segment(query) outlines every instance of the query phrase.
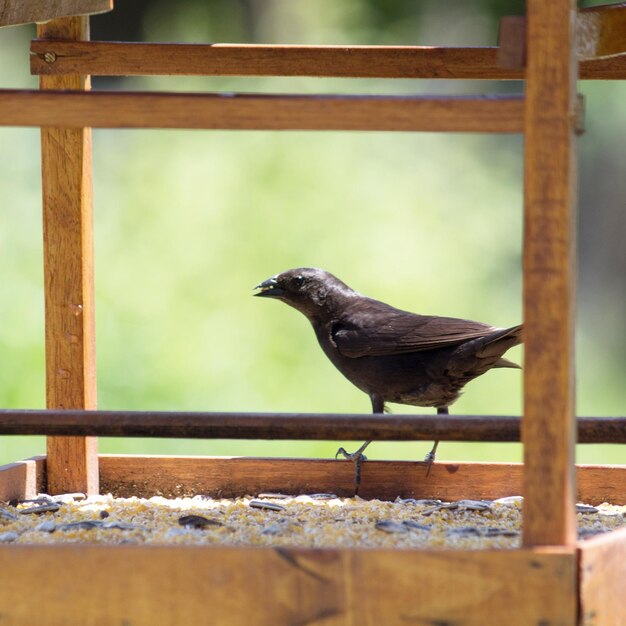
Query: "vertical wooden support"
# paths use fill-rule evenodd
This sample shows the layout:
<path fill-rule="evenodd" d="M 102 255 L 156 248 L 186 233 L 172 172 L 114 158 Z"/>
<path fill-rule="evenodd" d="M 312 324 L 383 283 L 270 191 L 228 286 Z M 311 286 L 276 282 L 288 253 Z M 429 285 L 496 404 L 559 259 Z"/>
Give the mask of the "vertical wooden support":
<path fill-rule="evenodd" d="M 525 223 L 524 246 L 525 395 L 523 429 L 525 471 L 524 486 L 524 524 L 523 539 L 525 545 L 573 545 L 575 540 L 574 481 L 575 410 L 574 405 L 574 351 L 576 239 L 576 157 L 574 127 L 577 71 L 575 50 L 576 3 L 572 0 L 527 0 L 527 57 L 525 123 Z"/>
<path fill-rule="evenodd" d="M 96 408 L 93 264 L 92 180 L 91 128 L 60 128 L 42 127 L 42 177 L 43 199 L 45 314 L 46 330 L 46 387 L 48 408 Z M 77 492 L 98 493 L 97 437 L 49 437 L 47 443 L 47 488 L 50 493 Z M 38 38 L 89 39 L 89 17 L 72 17 L 53 20 L 38 27 Z M 91 84 L 88 76 L 69 75 L 65 76 L 42 76 L 39 83 L 42 89 L 88 90 Z"/>

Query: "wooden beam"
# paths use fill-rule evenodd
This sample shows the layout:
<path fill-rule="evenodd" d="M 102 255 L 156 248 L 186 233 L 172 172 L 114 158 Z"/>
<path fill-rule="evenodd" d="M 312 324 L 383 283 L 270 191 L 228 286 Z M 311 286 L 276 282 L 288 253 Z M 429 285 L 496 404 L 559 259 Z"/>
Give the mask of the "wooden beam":
<path fill-rule="evenodd" d="M 0 0 L 0 26 L 14 25 L 37 22 L 45 22 L 57 18 L 103 13 L 113 10 L 113 0 L 56 0 L 52 2 L 41 2 L 37 0 Z"/>
<path fill-rule="evenodd" d="M 520 418 L 515 416 L 452 415 L 447 417 L 432 415 L 329 414 L 273 413 L 177 412 L 173 411 L 73 411 L 0 409 L 0 435 L 68 435 L 120 437 L 151 437 L 233 439 L 342 440 L 412 441 L 425 440 L 516 442 L 520 440 Z M 577 421 L 577 442 L 582 443 L 626 443 L 626 417 L 579 417 Z"/>
<path fill-rule="evenodd" d="M 312 46 L 245 44 L 201 44 L 49 41 L 33 40 L 31 44 L 31 74 L 50 74 L 85 73 L 110 76 L 141 75 L 272 76 L 300 76 L 329 77 L 523 80 L 524 46 L 512 46 L 511 37 L 504 35 L 504 47 L 460 48 L 404 46 Z M 626 79 L 626 54 L 608 59 L 591 59 L 580 64 L 580 79 Z M 517 55 L 518 61 L 508 61 L 499 57 L 511 53 Z M 517 29 L 513 35 L 525 37 L 525 25 L 521 30 Z"/>
<path fill-rule="evenodd" d="M 31 72 L 35 74 L 52 74 L 89 71 L 92 75 L 204 75 L 227 76 L 295 76 L 383 78 L 444 78 L 448 79 L 519 78 L 520 73 L 512 70 L 504 71 L 496 65 L 496 48 L 458 48 L 403 46 L 315 46 L 248 44 L 203 44 L 45 41 L 35 40 L 31 42 Z"/>
<path fill-rule="evenodd" d="M 303 549 L 295 547 L 270 548 L 203 546 L 107 546 L 66 544 L 50 546 L 0 546 L 0 589 L 7 600 L 2 607 L 7 624 L 31 623 L 35 610 L 38 626 L 63 624 L 128 624 L 148 626 L 157 622 L 164 624 L 190 624 L 207 622 L 232 625 L 317 624 L 337 625 L 360 624 L 461 624 L 468 626 L 487 624 L 508 624 L 518 626 L 533 624 L 574 624 L 576 620 L 576 552 L 570 549 L 464 551 L 372 549 Z M 38 610 L 33 609 L 32 582 L 36 581 Z"/>
<path fill-rule="evenodd" d="M 626 3 L 620 3 L 584 8 L 577 13 L 576 48 L 578 60 L 608 57 L 626 53 Z"/>
<path fill-rule="evenodd" d="M 598 59 L 588 60 L 584 60 L 579 63 L 579 79 L 585 79 L 616 80 L 626 80 L 626 54 L 614 56 Z"/>
<path fill-rule="evenodd" d="M 524 545 L 574 545 L 576 535 L 573 502 L 575 494 L 574 467 L 575 420 L 574 383 L 574 343 L 576 255 L 576 154 L 575 127 L 572 116 L 576 100 L 575 92 L 577 69 L 574 48 L 576 3 L 572 0 L 527 0 L 528 27 L 525 123 L 524 285 L 525 358 L 524 369 L 524 413 L 522 425 L 525 469 L 524 494 Z"/>
<path fill-rule="evenodd" d="M 37 494 L 45 490 L 45 476 L 46 456 L 39 456 L 22 461 L 18 461 L 6 465 L 0 466 L 0 502 L 6 502 L 16 499 L 32 498 Z"/>
<path fill-rule="evenodd" d="M 156 494 L 171 496 L 205 494 L 217 497 L 230 497 L 267 492 L 294 494 L 329 492 L 341 496 L 354 496 L 354 465 L 349 461 L 329 459 L 224 457 L 194 457 L 114 455 L 100 455 L 100 466 L 102 491 L 125 497 L 136 496 L 149 497 Z M 492 499 L 521 494 L 523 485 L 523 465 L 515 463 L 435 462 L 428 477 L 425 463 L 420 461 L 366 461 L 362 467 L 362 482 L 358 492 L 361 497 L 393 500 L 397 497 L 438 498 L 449 501 L 466 498 L 477 499 Z M 577 467 L 578 484 L 577 501 L 589 504 L 611 503 L 618 504 L 626 502 L 626 466 L 581 465 Z"/>
<path fill-rule="evenodd" d="M 609 626 L 626 623 L 626 603 L 624 599 L 624 580 L 626 580 L 626 527 L 611 533 L 590 539 L 579 544 L 580 598 L 580 625 Z"/>
<path fill-rule="evenodd" d="M 623 62 L 626 57 L 626 3 L 587 7 L 579 10 L 576 17 L 576 55 L 580 65 L 581 78 L 586 78 L 585 74 L 588 67 L 594 67 L 593 61 L 619 56 Z M 501 19 L 498 40 L 498 64 L 509 70 L 524 68 L 526 56 L 526 16 L 506 16 Z"/>
<path fill-rule="evenodd" d="M 523 98 L 515 96 L 441 97 L 407 96 L 261 95 L 233 94 L 97 92 L 83 93 L 0 90 L 0 125 L 17 126 L 55 126 L 64 127 L 234 129 L 257 130 L 350 130 L 519 133 L 523 126 Z"/>
<path fill-rule="evenodd" d="M 93 267 L 92 178 L 91 130 L 41 121 L 44 254 L 44 272 L 46 341 L 46 387 L 47 407 L 54 409 L 94 409 L 96 403 Z M 47 442 L 47 466 L 48 488 L 50 492 L 98 492 L 97 439 L 86 437 L 50 437 Z M 88 17 L 73 17 L 53 21 L 37 27 L 40 38 L 88 39 Z M 41 90 L 57 89 L 84 91 L 90 88 L 89 77 L 77 75 L 40 77 Z M 44 91 L 37 95 L 47 97 Z"/>

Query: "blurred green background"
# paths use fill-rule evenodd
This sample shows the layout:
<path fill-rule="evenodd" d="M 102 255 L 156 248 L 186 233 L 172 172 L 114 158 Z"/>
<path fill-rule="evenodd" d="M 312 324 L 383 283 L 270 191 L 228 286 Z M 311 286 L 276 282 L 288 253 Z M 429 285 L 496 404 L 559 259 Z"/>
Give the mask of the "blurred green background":
<path fill-rule="evenodd" d="M 305 318 L 281 303 L 253 300 L 252 287 L 278 271 L 297 266 L 319 266 L 333 272 L 357 290 L 401 308 L 423 313 L 467 317 L 506 327 L 521 321 L 522 137 L 454 134 L 166 131 L 95 130 L 93 144 L 99 408 L 106 409 L 331 412 L 369 412 L 369 399 L 343 378 L 324 357 Z M 495 45 L 498 16 L 523 11 L 522 3 L 497 1 L 321 0 L 210 0 L 177 2 L 117 0 L 115 12 L 91 18 L 92 38 L 147 41 L 455 45 Z M 582 81 L 578 88 L 586 97 L 586 134 L 580 139 L 580 258 L 577 397 L 579 415 L 624 415 L 626 404 L 626 270 L 625 83 Z M 39 131 L 0 127 L 0 407 L 36 408 L 45 406 L 44 381 L 42 251 Z M 520 82 L 152 77 L 143 79 L 94 79 L 94 88 L 197 91 L 474 94 L 523 91 Z M 222 455 L 333 456 L 339 442 L 286 442 L 101 439 L 101 452 Z M 451 411 L 472 414 L 519 414 L 521 410 L 521 373 L 498 369 L 471 383 Z M 32 26 L 0 29 L 0 88 L 36 88 L 37 80 L 27 70 Z M 443 443 L 439 459 L 520 461 L 521 445 Z M 0 464 L 45 452 L 44 438 L 1 437 Z M 377 443 L 368 449 L 369 458 L 422 459 L 431 443 Z M 626 463 L 623 446 L 578 446 L 579 462 Z M 396 404 L 394 413 L 421 411 Z M 521 362 L 519 347 L 509 355 Z"/>

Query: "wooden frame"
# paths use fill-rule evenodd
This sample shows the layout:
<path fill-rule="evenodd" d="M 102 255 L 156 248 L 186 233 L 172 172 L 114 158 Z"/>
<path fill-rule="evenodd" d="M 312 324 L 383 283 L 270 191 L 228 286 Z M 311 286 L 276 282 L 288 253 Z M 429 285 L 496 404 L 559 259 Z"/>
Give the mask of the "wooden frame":
<path fill-rule="evenodd" d="M 93 252 L 91 127 L 70 128 L 54 127 L 43 122 L 41 133 L 42 184 L 43 200 L 46 367 L 46 407 L 54 409 L 93 409 L 96 405 Z M 47 441 L 49 489 L 56 491 L 82 491 L 93 493 L 98 491 L 97 439 L 85 437 L 50 437 Z M 72 17 L 51 21 L 38 27 L 38 35 L 54 38 L 84 39 L 89 37 L 88 17 Z M 59 77 L 41 77 L 40 84 L 41 90 L 56 89 L 87 91 L 90 87 L 89 76 L 70 75 Z"/>
<path fill-rule="evenodd" d="M 121 128 L 169 128 L 279 130 L 349 130 L 520 133 L 523 128 L 523 99 L 518 97 L 337 96 L 196 94 L 156 93 L 75 93 L 61 92 L 51 93 L 5 90 L 0 92 L 0 125 L 40 126 L 45 124 L 69 128 L 96 127 Z"/>
<path fill-rule="evenodd" d="M 179 623 L 196 622 L 210 611 L 212 621 L 232 624 L 257 623 L 393 624 L 411 622 L 435 624 L 611 624 L 626 620 L 626 605 L 618 585 L 626 573 L 626 532 L 620 531 L 580 543 L 575 540 L 573 500 L 624 502 L 626 467 L 582 466 L 574 469 L 573 339 L 575 288 L 575 136 L 582 126 L 576 78 L 624 78 L 623 8 L 594 9 L 600 29 L 584 35 L 595 47 L 579 67 L 575 41 L 577 17 L 574 0 L 528 0 L 523 36 L 504 33 L 517 46 L 523 38 L 525 54 L 512 47 L 519 67 L 498 67 L 497 49 L 458 50 L 379 47 L 190 46 L 154 44 L 88 43 L 87 18 L 67 17 L 40 26 L 33 46 L 32 71 L 41 74 L 41 92 L 0 91 L 0 124 L 42 126 L 48 425 L 38 422 L 37 432 L 49 432 L 48 456 L 0 467 L 0 499 L 22 498 L 38 491 L 96 491 L 99 486 L 122 495 L 203 491 L 223 495 L 262 490 L 351 492 L 353 475 L 350 463 L 307 459 L 230 459 L 98 456 L 90 429 L 102 414 L 86 418 L 84 409 L 95 409 L 90 127 L 278 128 L 523 132 L 525 136 L 525 238 L 524 242 L 525 404 L 522 428 L 526 464 L 436 463 L 427 481 L 421 463 L 369 462 L 362 467 L 362 494 L 368 497 L 496 497 L 524 490 L 524 548 L 510 551 L 425 551 L 69 546 L 0 546 L 0 600 L 7 623 L 32 621 L 32 586 L 35 579 L 42 611 L 37 612 L 37 623 L 101 623 Z M 473 78 L 526 79 L 525 98 L 446 98 L 290 96 L 225 97 L 209 94 L 87 93 L 92 73 L 181 73 Z M 31 3 L 6 2 L 1 6 L 28 18 Z M 106 6 L 107 2 L 83 3 L 86 13 Z M 322 431 L 324 419 L 310 418 L 314 430 Z M 478 427 L 468 420 L 463 437 Z M 407 420 L 396 433 L 419 422 Z M 30 419 L 18 415 L 22 429 Z M 279 417 L 267 429 L 281 427 Z M 119 432 L 131 431 L 128 421 Z"/>
<path fill-rule="evenodd" d="M 341 78 L 405 78 L 507 80 L 522 80 L 525 75 L 522 61 L 513 67 L 502 63 L 502 47 L 478 47 L 472 48 L 397 46 L 323 46 L 145 43 L 34 40 L 31 45 L 31 73 L 43 75 L 52 74 L 57 75 L 88 72 L 93 75 L 112 76 L 140 75 L 283 76 L 319 76 Z M 626 79 L 626 54 L 609 57 L 595 57 L 581 60 L 580 77 L 584 79 Z M 523 59 L 525 50 L 509 50 L 505 47 L 505 53 Z"/>

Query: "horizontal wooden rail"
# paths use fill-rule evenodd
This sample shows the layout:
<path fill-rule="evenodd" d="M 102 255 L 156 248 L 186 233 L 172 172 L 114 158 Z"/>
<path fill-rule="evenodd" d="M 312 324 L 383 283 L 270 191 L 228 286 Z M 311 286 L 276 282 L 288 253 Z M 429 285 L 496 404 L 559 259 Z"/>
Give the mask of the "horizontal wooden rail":
<path fill-rule="evenodd" d="M 87 93 L 58 91 L 0 90 L 0 125 L 7 126 L 138 128 L 236 129 L 257 130 L 344 130 L 521 133 L 523 129 L 523 98 L 519 96 L 432 97 L 428 96 L 261 95 L 241 94 L 121 92 L 91 92 Z"/>
<path fill-rule="evenodd" d="M 500 67 L 497 62 L 498 48 L 494 47 L 354 46 L 319 46 L 231 44 L 136 43 L 91 41 L 87 42 L 33 40 L 31 44 L 31 74 L 87 74 L 105 76 L 150 75 L 260 76 L 297 76 L 351 78 L 393 78 L 521 80 L 525 77 L 522 69 Z M 581 63 L 579 76 L 583 79 L 626 79 L 626 54 L 610 59 L 593 59 Z"/>
<path fill-rule="evenodd" d="M 99 455 L 102 493 L 111 493 L 120 497 L 150 497 L 157 494 L 172 498 L 184 495 L 206 494 L 215 497 L 230 497 L 267 492 L 294 494 L 326 492 L 349 497 L 354 495 L 354 469 L 352 464 L 332 459 L 181 456 L 145 455 L 105 455 Z M 493 499 L 522 493 L 523 463 L 434 462 L 428 477 L 421 461 L 384 461 L 368 460 L 362 467 L 362 480 L 358 495 L 365 498 L 393 499 L 397 497 L 434 498 L 445 500 L 472 499 Z M 592 504 L 607 502 L 621 504 L 626 501 L 626 465 L 578 465 L 577 470 L 577 501 Z M 37 464 L 31 471 L 31 490 L 38 486 L 45 491 L 43 462 L 40 458 L 21 463 Z M 19 497 L 20 479 L 15 476 L 12 491 L 0 492 L 0 500 Z M 23 467 L 14 465 L 6 468 L 21 477 L 24 472 Z"/>
<path fill-rule="evenodd" d="M 430 415 L 329 414 L 180 412 L 74 410 L 16 410 L 0 409 L 0 435 L 57 435 L 195 438 L 256 439 L 356 440 L 369 439 L 395 441 L 433 440 L 516 442 L 520 440 L 520 418 L 515 416 L 482 416 L 462 415 L 445 417 Z M 578 422 L 578 442 L 583 443 L 626 443 L 626 417 L 579 417 Z"/>

